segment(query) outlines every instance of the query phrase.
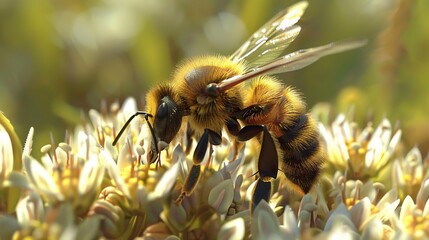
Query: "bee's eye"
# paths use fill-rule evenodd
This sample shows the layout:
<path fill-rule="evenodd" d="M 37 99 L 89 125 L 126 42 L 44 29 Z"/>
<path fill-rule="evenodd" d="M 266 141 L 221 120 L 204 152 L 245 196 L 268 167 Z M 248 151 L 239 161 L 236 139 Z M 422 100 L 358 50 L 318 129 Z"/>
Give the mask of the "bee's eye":
<path fill-rule="evenodd" d="M 159 118 L 163 118 L 167 117 L 168 113 L 168 108 L 167 104 L 164 99 L 166 98 L 163 98 L 162 101 L 163 101 L 159 106 L 156 113 L 156 117 Z"/>

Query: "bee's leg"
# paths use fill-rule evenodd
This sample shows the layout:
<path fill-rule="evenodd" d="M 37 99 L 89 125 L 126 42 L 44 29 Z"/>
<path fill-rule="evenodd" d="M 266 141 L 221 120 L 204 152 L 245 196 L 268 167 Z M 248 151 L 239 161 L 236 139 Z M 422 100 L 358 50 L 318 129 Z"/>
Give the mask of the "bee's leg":
<path fill-rule="evenodd" d="M 210 164 L 211 160 L 212 152 L 213 145 L 220 145 L 222 140 L 221 135 L 209 129 L 205 129 L 204 133 L 197 145 L 194 152 L 193 159 L 194 164 L 199 164 L 202 162 L 204 158 L 208 148 L 209 148 L 209 153 L 208 160 L 206 163 L 206 168 L 208 168 Z"/>
<path fill-rule="evenodd" d="M 265 181 L 261 178 L 259 178 L 253 191 L 252 198 L 251 212 L 252 214 L 254 210 L 261 200 L 265 200 L 267 202 L 269 201 L 271 194 L 271 181 Z"/>
<path fill-rule="evenodd" d="M 225 122 L 225 124 L 230 134 L 236 137 L 237 137 L 241 128 L 240 123 L 235 118 L 231 118 Z M 232 156 L 232 159 L 237 159 L 238 153 L 239 153 L 239 149 L 243 144 L 238 141 L 237 142 L 237 138 L 234 138 L 232 139 L 233 143 L 233 148 L 234 152 Z"/>
<path fill-rule="evenodd" d="M 227 128 L 231 135 L 238 136 L 239 132 L 241 127 L 238 121 L 234 118 L 231 118 L 225 122 L 225 124 Z"/>
<path fill-rule="evenodd" d="M 261 149 L 258 164 L 258 168 L 259 174 L 263 180 L 269 180 L 272 178 L 277 178 L 278 168 L 278 157 L 276 145 L 271 135 L 266 127 L 262 125 L 247 125 L 240 130 L 238 137 L 240 141 L 246 141 L 262 132 L 263 136 L 261 144 Z"/>
<path fill-rule="evenodd" d="M 187 123 L 186 132 L 186 142 L 184 143 L 185 149 L 185 154 L 187 155 L 189 154 L 192 147 L 193 140 L 192 142 L 192 140 L 195 133 L 194 129 L 192 129 L 189 122 Z"/>
<path fill-rule="evenodd" d="M 255 116 L 255 115 L 262 114 L 266 111 L 266 107 L 256 104 L 254 105 L 252 105 L 233 113 L 232 116 L 233 117 L 237 119 L 243 120 L 251 118 Z"/>
<path fill-rule="evenodd" d="M 253 193 L 251 210 L 253 210 L 262 199 L 268 202 L 271 192 L 271 181 L 273 178 L 277 178 L 278 168 L 278 157 L 277 148 L 273 138 L 266 127 L 262 125 L 247 125 L 239 131 L 238 137 L 240 141 L 246 141 L 256 136 L 261 133 L 263 134 L 262 137 L 261 148 L 259 157 L 258 162 L 258 170 L 260 178 L 258 180 L 257 184 Z"/>
<path fill-rule="evenodd" d="M 205 129 L 203 134 L 200 139 L 195 149 L 193 157 L 193 163 L 196 164 L 200 164 L 203 160 L 208 147 L 209 142 L 213 145 L 220 145 L 222 140 L 222 139 L 221 135 L 209 129 Z"/>
<path fill-rule="evenodd" d="M 185 196 L 190 196 L 191 194 L 194 190 L 196 186 L 199 181 L 201 174 L 201 165 L 199 164 L 193 164 L 188 174 L 182 187 L 181 192 L 177 199 L 176 198 L 175 202 L 178 206 L 181 203 Z"/>
<path fill-rule="evenodd" d="M 201 164 L 204 159 L 206 153 L 209 146 L 209 143 L 213 145 L 219 145 L 221 142 L 221 135 L 209 129 L 205 129 L 203 134 L 200 139 L 195 149 L 193 157 L 193 165 L 187 176 L 183 185 L 181 195 L 176 199 L 176 204 L 180 204 L 184 197 L 190 195 L 194 190 L 200 178 L 201 174 Z"/>

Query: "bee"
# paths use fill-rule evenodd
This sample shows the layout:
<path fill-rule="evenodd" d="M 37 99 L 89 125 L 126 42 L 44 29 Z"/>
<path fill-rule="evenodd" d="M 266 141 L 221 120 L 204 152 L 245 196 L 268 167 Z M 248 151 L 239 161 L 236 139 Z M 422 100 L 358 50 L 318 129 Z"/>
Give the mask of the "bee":
<path fill-rule="evenodd" d="M 331 43 L 317 47 L 299 50 L 288 54 L 283 54 L 284 49 L 298 36 L 301 28 L 296 24 L 309 4 L 304 1 L 295 4 L 277 14 L 257 31 L 231 56 L 207 56 L 190 59 L 181 64 L 174 73 L 171 81 L 156 86 L 149 91 L 146 97 L 147 106 L 145 111 L 138 112 L 129 118 L 115 139 L 114 145 L 132 119 L 138 115 L 144 115 L 153 138 L 149 154 L 150 163 L 157 161 L 160 150 L 160 142 L 170 143 L 176 136 L 185 121 L 199 139 L 193 155 L 193 164 L 186 179 L 177 202 L 190 195 L 196 186 L 201 174 L 201 165 L 209 145 L 219 145 L 221 141 L 221 132 L 225 128 L 240 141 L 246 141 L 257 136 L 261 146 L 257 165 L 259 177 L 253 193 L 252 209 L 262 200 L 268 201 L 271 193 L 271 180 L 277 178 L 279 170 L 283 175 L 282 179 L 291 190 L 301 194 L 309 192 L 320 174 L 325 157 L 321 139 L 315 122 L 306 110 L 306 106 L 300 94 L 291 87 L 285 86 L 270 75 L 297 70 L 306 67 L 324 56 L 349 50 L 363 46 L 366 40 Z"/>

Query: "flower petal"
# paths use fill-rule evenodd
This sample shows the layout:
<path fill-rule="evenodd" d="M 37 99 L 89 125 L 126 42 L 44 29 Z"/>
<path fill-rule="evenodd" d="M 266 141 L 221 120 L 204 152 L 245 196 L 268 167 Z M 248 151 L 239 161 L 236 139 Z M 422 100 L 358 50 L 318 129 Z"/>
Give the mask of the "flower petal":
<path fill-rule="evenodd" d="M 208 200 L 208 204 L 214 208 L 218 213 L 223 214 L 227 213 L 228 209 L 231 205 L 233 199 L 234 193 L 234 191 L 232 179 L 227 179 L 222 182 L 210 191 L 209 197 Z"/>
<path fill-rule="evenodd" d="M 101 151 L 102 156 L 106 159 L 105 160 L 107 171 L 109 175 L 110 176 L 117 187 L 127 198 L 131 198 L 131 195 L 126 185 L 124 180 L 121 176 L 120 174 L 117 166 L 110 154 L 109 154 L 105 151 Z"/>
<path fill-rule="evenodd" d="M 404 184 L 403 174 L 402 167 L 398 159 L 393 162 L 392 169 L 392 183 L 394 187 L 401 189 Z"/>
<path fill-rule="evenodd" d="M 398 206 L 400 202 L 400 199 L 397 199 L 391 203 L 384 206 L 379 213 L 377 213 L 376 217 L 382 221 L 386 221 L 391 219 L 394 214 L 396 209 Z"/>
<path fill-rule="evenodd" d="M 23 151 L 23 155 L 29 155 L 31 154 L 33 141 L 34 129 L 35 128 L 31 127 L 27 136 L 24 147 Z"/>
<path fill-rule="evenodd" d="M 382 209 L 386 206 L 391 204 L 393 202 L 398 199 L 398 193 L 396 189 L 391 189 L 379 200 L 376 206 L 378 209 Z"/>
<path fill-rule="evenodd" d="M 359 239 L 359 235 L 356 232 L 351 226 L 348 218 L 347 218 L 343 215 L 338 215 L 336 218 L 335 223 L 332 228 L 328 232 L 328 236 L 324 239 L 345 239 L 350 240 L 355 239 Z"/>
<path fill-rule="evenodd" d="M 169 193 L 176 182 L 179 172 L 179 163 L 177 162 L 167 170 L 159 181 L 153 193 L 154 194 L 158 197 L 164 196 Z"/>
<path fill-rule="evenodd" d="M 426 204 L 429 199 L 429 179 L 426 179 L 421 185 L 421 186 L 416 198 L 416 204 L 418 208 L 422 210 L 424 209 Z"/>
<path fill-rule="evenodd" d="M 232 179 L 235 179 L 237 175 L 239 170 L 243 164 L 244 154 L 240 154 L 240 157 L 236 159 L 233 161 L 229 162 L 229 164 L 225 167 L 227 172 L 230 174 Z M 244 151 L 240 152 L 243 153 L 243 152 Z"/>
<path fill-rule="evenodd" d="M 326 222 L 325 228 L 324 229 L 325 231 L 329 231 L 334 228 L 335 224 L 341 223 L 342 225 L 346 225 L 352 230 L 356 232 L 356 228 L 352 222 L 351 219 L 351 215 L 344 204 L 342 202 L 331 214 Z"/>
<path fill-rule="evenodd" d="M 376 219 L 373 219 L 365 225 L 365 229 L 363 231 L 361 240 L 362 239 L 383 239 L 383 224 L 379 219 L 375 218 Z"/>
<path fill-rule="evenodd" d="M 30 194 L 19 201 L 16 208 L 16 213 L 18 221 L 21 225 L 27 225 L 31 224 L 32 221 L 41 221 L 44 217 L 44 210 L 43 203 L 39 195 L 34 192 L 31 192 Z"/>
<path fill-rule="evenodd" d="M 402 204 L 401 210 L 399 216 L 400 222 L 404 223 L 407 216 L 412 215 L 413 212 L 415 208 L 415 205 L 413 199 L 408 195 L 407 195 L 404 200 Z"/>
<path fill-rule="evenodd" d="M 291 238 L 295 239 L 299 239 L 300 232 L 299 231 L 297 220 L 295 215 L 292 209 L 288 206 L 286 206 L 283 215 L 283 225 L 281 226 Z"/>
<path fill-rule="evenodd" d="M 398 130 L 391 139 L 389 144 L 385 150 L 384 154 L 379 164 L 380 165 L 384 165 L 390 158 L 393 154 L 396 148 L 399 143 L 401 138 L 402 132 L 401 130 Z"/>
<path fill-rule="evenodd" d="M 361 188 L 360 193 L 361 196 L 365 196 L 369 198 L 370 201 L 373 202 L 377 195 L 377 189 L 375 188 L 376 184 L 371 181 L 367 181 Z M 361 181 L 356 181 L 359 182 Z"/>
<path fill-rule="evenodd" d="M 238 203 L 239 202 L 241 201 L 241 196 L 240 191 L 243 180 L 243 175 L 239 174 L 241 175 L 238 175 L 235 181 L 234 188 L 234 195 L 233 200 Z"/>
<path fill-rule="evenodd" d="M 245 227 L 243 218 L 236 218 L 232 220 L 225 223 L 221 228 L 217 237 L 217 239 L 244 239 L 245 233 Z"/>
<path fill-rule="evenodd" d="M 245 194 L 245 199 L 249 201 L 251 201 L 253 194 L 253 192 L 255 188 L 258 181 L 256 180 L 254 180 L 247 188 Z"/>
<path fill-rule="evenodd" d="M 382 143 L 381 139 L 377 138 L 372 138 L 372 141 L 368 144 L 367 151 L 365 157 L 365 165 L 366 169 L 373 169 L 374 163 L 375 165 L 380 158 L 382 153 Z"/>
<path fill-rule="evenodd" d="M 265 200 L 262 200 L 257 206 L 254 211 L 253 215 L 252 228 L 252 236 L 256 239 L 270 239 L 270 237 L 273 234 L 279 233 L 280 228 L 278 219 L 271 208 Z"/>
<path fill-rule="evenodd" d="M 78 190 L 80 195 L 84 195 L 92 191 L 95 191 L 100 185 L 104 176 L 104 164 L 103 164 L 96 158 L 90 158 L 85 164 L 81 172 L 79 177 L 79 181 Z"/>
<path fill-rule="evenodd" d="M 204 185 L 204 187 L 202 190 L 202 199 L 205 201 L 207 201 L 209 197 L 209 195 L 211 191 L 214 187 L 219 185 L 224 179 L 222 174 L 220 171 L 216 171 L 208 178 Z"/>
<path fill-rule="evenodd" d="M 39 191 L 39 193 L 44 195 L 48 197 L 53 202 L 57 201 L 61 201 L 65 198 L 59 190 L 58 187 L 55 183 L 54 179 L 52 177 L 51 173 L 47 172 L 39 162 L 30 156 L 24 154 L 24 163 L 28 173 L 28 177 L 29 177 L 31 182 L 35 188 Z"/>
<path fill-rule="evenodd" d="M 171 224 L 173 228 L 179 231 L 183 231 L 186 228 L 187 224 L 187 215 L 185 210 L 183 206 L 181 205 L 171 204 L 168 212 L 167 219 L 163 220 Z M 161 213 L 161 218 L 163 218 L 165 212 Z"/>
<path fill-rule="evenodd" d="M 364 222 L 370 215 L 371 208 L 371 204 L 370 200 L 366 197 L 364 198 L 356 204 L 350 209 L 351 219 L 354 224 L 357 228 L 360 228 Z"/>

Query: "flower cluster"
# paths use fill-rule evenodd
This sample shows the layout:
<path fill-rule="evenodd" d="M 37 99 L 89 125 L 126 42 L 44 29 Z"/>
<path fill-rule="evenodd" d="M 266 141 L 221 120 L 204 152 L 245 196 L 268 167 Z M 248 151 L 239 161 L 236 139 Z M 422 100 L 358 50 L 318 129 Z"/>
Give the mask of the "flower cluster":
<path fill-rule="evenodd" d="M 147 124 L 143 119 L 133 121 L 114 147 L 112 143 L 128 117 L 137 112 L 137 105 L 134 99 L 127 99 L 121 108 L 116 103 L 108 111 L 100 112 L 91 110 L 86 124 L 76 127 L 73 132 L 67 133 L 63 141 L 53 141 L 41 148 L 42 156 L 39 160 L 33 157 L 32 140 L 37 131 L 31 128 L 22 151 L 19 143 L 10 124 L 2 115 L 0 119 L 0 224 L 0 239 L 94 239 L 100 238 L 181 239 L 288 239 L 311 238 L 328 239 L 338 237 L 372 239 L 388 239 L 429 238 L 429 192 L 428 163 L 416 147 L 403 157 L 397 151 L 402 131 L 393 129 L 389 121 L 384 118 L 376 128 L 371 122 L 361 130 L 357 123 L 349 122 L 344 115 L 339 115 L 330 126 L 320 124 L 320 131 L 326 146 L 327 163 L 320 180 L 310 193 L 302 197 L 290 192 L 288 186 L 279 179 L 273 180 L 272 195 L 269 202 L 262 201 L 256 208 L 250 211 L 252 191 L 256 183 L 257 159 L 260 146 L 256 139 L 241 143 L 223 133 L 221 146 L 209 147 L 198 173 L 192 173 L 192 154 L 197 142 L 190 132 L 183 130 L 171 144 L 159 144 L 163 150 L 157 162 L 150 163 L 150 152 L 152 137 Z M 189 175 L 197 179 L 191 195 L 182 193 Z"/>
<path fill-rule="evenodd" d="M 320 131 L 326 141 L 326 145 L 328 157 L 329 172 L 333 173 L 337 170 L 344 172 L 347 170 L 347 176 L 352 179 L 359 179 L 365 181 L 370 179 L 378 181 L 386 181 L 390 174 L 389 172 L 392 161 L 391 158 L 401 138 L 401 129 L 394 132 L 390 123 L 387 119 L 382 119 L 380 124 L 374 127 L 372 122 L 368 122 L 367 126 L 363 130 L 359 129 L 357 123 L 347 121 L 345 115 L 340 114 L 328 129 L 322 123 L 320 126 Z"/>

